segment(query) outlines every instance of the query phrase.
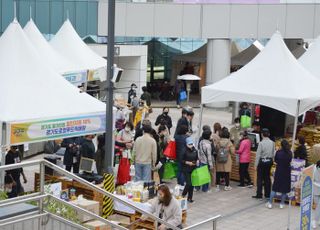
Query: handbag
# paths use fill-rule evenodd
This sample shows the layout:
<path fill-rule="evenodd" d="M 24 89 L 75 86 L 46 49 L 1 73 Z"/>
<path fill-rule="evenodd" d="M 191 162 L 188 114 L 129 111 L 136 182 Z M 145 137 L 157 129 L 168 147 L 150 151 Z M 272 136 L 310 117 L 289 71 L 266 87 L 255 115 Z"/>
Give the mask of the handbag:
<path fill-rule="evenodd" d="M 177 163 L 175 162 L 166 162 L 164 165 L 163 179 L 172 179 L 176 177 L 177 176 L 178 168 Z"/>
<path fill-rule="evenodd" d="M 163 153 L 163 155 L 170 159 L 174 159 L 172 160 L 176 159 L 176 142 L 174 141 L 170 141 L 165 149 Z"/>
<path fill-rule="evenodd" d="M 130 162 L 128 158 L 124 158 L 124 157 L 120 159 L 118 171 L 117 176 L 117 183 L 118 185 L 122 185 L 126 183 L 131 180 L 130 175 Z"/>
<path fill-rule="evenodd" d="M 186 91 L 181 91 L 179 95 L 179 97 L 180 101 L 184 101 L 187 100 L 187 95 Z"/>
<path fill-rule="evenodd" d="M 209 170 L 207 165 L 203 165 L 205 166 L 202 166 L 193 170 L 191 176 L 192 187 L 193 186 L 201 186 L 205 184 L 209 184 L 211 182 L 211 178 Z"/>
<path fill-rule="evenodd" d="M 240 124 L 242 128 L 250 128 L 251 126 L 251 117 L 246 114 L 246 111 L 245 114 L 240 117 Z"/>

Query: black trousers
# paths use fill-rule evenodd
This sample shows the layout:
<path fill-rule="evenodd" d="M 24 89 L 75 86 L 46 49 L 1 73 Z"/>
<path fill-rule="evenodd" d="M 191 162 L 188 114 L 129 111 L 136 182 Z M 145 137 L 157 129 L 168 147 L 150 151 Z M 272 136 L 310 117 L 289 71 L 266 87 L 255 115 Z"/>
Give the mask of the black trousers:
<path fill-rule="evenodd" d="M 191 173 L 193 172 L 183 172 L 186 182 L 186 184 L 183 191 L 182 195 L 183 197 L 187 195 L 187 198 L 188 200 L 192 200 L 193 196 L 194 186 L 192 186 L 191 177 Z"/>
<path fill-rule="evenodd" d="M 225 186 L 229 186 L 230 182 L 230 173 L 228 172 L 217 172 L 216 175 L 216 184 L 219 185 L 220 185 L 221 178 L 224 178 L 225 182 Z"/>
<path fill-rule="evenodd" d="M 262 191 L 264 187 L 264 195 L 267 199 L 268 198 L 270 197 L 271 187 L 271 182 L 270 173 L 273 162 L 271 159 L 267 162 L 260 161 L 257 168 L 257 196 L 262 198 Z"/>
<path fill-rule="evenodd" d="M 249 165 L 249 163 L 240 163 L 239 167 L 240 181 L 240 185 L 245 185 L 245 179 L 248 184 L 251 184 L 251 179 L 248 171 Z"/>
<path fill-rule="evenodd" d="M 72 166 L 73 168 L 73 173 L 79 173 L 79 162 L 75 162 L 77 163 L 73 163 L 73 165 L 66 165 L 66 170 L 70 172 L 71 172 Z"/>

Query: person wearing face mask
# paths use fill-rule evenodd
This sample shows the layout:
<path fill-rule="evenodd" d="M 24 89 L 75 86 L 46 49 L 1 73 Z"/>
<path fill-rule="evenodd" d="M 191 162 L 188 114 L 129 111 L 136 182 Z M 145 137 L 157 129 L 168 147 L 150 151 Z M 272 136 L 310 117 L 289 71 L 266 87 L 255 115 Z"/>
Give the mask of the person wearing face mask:
<path fill-rule="evenodd" d="M 163 152 L 164 152 L 167 146 L 169 141 L 170 141 L 170 137 L 166 126 L 164 125 L 160 125 L 158 129 L 159 141 L 159 148 L 160 154 L 159 161 L 160 161 L 162 165 L 158 170 L 159 175 L 160 179 L 160 183 L 164 183 L 162 182 L 164 170 L 163 164 L 164 165 L 166 161 L 166 156 L 164 156 Z M 158 165 L 158 162 L 157 163 Z"/>
<path fill-rule="evenodd" d="M 170 116 L 168 115 L 169 111 L 169 108 L 168 107 L 164 107 L 163 109 L 163 113 L 157 117 L 155 124 L 156 126 L 161 125 L 165 125 L 168 129 L 170 134 L 170 130 L 172 126 L 172 120 Z"/>
<path fill-rule="evenodd" d="M 131 104 L 132 100 L 134 96 L 135 93 L 136 95 L 136 88 L 137 88 L 136 84 L 132 83 L 131 86 L 130 90 L 128 92 L 128 99 L 127 103 L 130 104 Z"/>
<path fill-rule="evenodd" d="M 22 168 L 16 168 L 18 169 L 13 169 L 6 171 L 7 175 L 11 176 L 14 181 L 15 185 L 15 186 L 12 187 L 12 189 L 11 193 L 12 197 L 16 197 L 22 193 L 23 192 L 23 188 L 20 179 L 21 174 L 23 177 L 24 183 L 27 183 L 27 180 Z M 13 164 L 21 163 L 21 160 L 20 153 L 18 150 L 18 146 L 11 146 L 9 151 L 8 152 L 5 157 L 5 163 L 6 165 Z"/>
<path fill-rule="evenodd" d="M 133 130 L 134 128 L 132 123 L 130 122 L 126 122 L 125 127 L 125 128 L 121 130 L 118 134 L 116 139 L 119 143 L 123 143 L 126 144 L 126 147 L 131 149 L 133 146 Z"/>
<path fill-rule="evenodd" d="M 158 217 L 164 221 L 178 228 L 182 228 L 182 210 L 180 204 L 170 192 L 170 190 L 168 186 L 163 184 L 158 187 L 158 194 L 157 198 L 153 199 L 151 202 L 151 208 L 150 213 Z M 170 230 L 163 224 L 159 223 L 158 228 L 160 230 Z M 138 220 L 141 221 L 146 220 L 148 217 L 144 215 L 142 215 L 142 217 Z"/>
<path fill-rule="evenodd" d="M 188 202 L 193 203 L 193 196 L 194 186 L 192 186 L 191 177 L 192 171 L 196 168 L 198 159 L 198 152 L 195 148 L 194 145 L 193 140 L 191 137 L 187 137 L 189 138 L 186 138 L 186 145 L 187 147 L 182 157 L 182 164 L 183 162 L 182 169 L 186 182 L 186 184 L 182 193 L 183 197 L 187 196 L 187 198 Z"/>
<path fill-rule="evenodd" d="M 240 140 L 240 134 L 242 130 L 241 129 L 240 122 L 240 118 L 238 117 L 234 119 L 234 128 L 233 126 L 230 130 L 230 139 L 233 143 L 237 150 L 239 148 Z"/>

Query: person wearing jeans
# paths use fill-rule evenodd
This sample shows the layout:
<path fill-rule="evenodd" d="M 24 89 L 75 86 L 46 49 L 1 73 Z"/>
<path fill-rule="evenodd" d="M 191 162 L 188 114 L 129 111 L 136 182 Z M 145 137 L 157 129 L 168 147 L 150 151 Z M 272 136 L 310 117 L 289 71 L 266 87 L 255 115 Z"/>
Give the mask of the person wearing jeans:
<path fill-rule="evenodd" d="M 135 166 L 135 181 L 147 181 L 145 182 L 151 181 L 151 164 L 142 164 L 136 163 Z"/>
<path fill-rule="evenodd" d="M 202 134 L 202 139 L 199 143 L 199 149 L 198 156 L 200 164 L 200 168 L 202 166 L 207 166 L 210 172 L 211 171 L 213 170 L 213 161 L 214 161 L 212 157 L 212 144 L 210 140 L 210 139 L 212 132 L 209 130 L 204 130 Z M 208 184 L 202 185 L 202 191 L 204 192 L 208 192 L 209 190 L 209 182 Z M 200 187 L 198 186 L 197 185 L 196 190 L 200 190 Z"/>
<path fill-rule="evenodd" d="M 253 186 L 251 180 L 248 170 L 248 169 L 250 162 L 251 146 L 251 142 L 249 138 L 248 139 L 248 135 L 247 131 L 241 132 L 242 138 L 240 142 L 240 146 L 236 153 L 239 154 L 239 164 L 240 184 L 237 186 L 241 187 L 245 187 L 247 185 L 248 187 L 252 187 Z M 247 180 L 246 183 L 245 185 L 245 180 Z"/>
<path fill-rule="evenodd" d="M 272 186 L 272 191 L 270 194 L 269 202 L 266 204 L 267 208 L 271 209 L 272 207 L 273 199 L 275 196 L 277 192 L 282 194 L 281 195 L 281 199 L 280 208 L 284 208 L 284 203 L 286 198 L 286 194 L 290 192 L 291 190 L 291 162 L 293 154 L 292 153 L 290 149 L 290 146 L 287 140 L 282 140 L 281 143 L 281 149 L 277 151 L 275 157 L 275 161 L 277 165 L 275 173 L 273 187 Z"/>
<path fill-rule="evenodd" d="M 144 126 L 143 124 L 143 132 L 144 132 L 143 136 L 137 138 L 134 147 L 133 151 L 135 155 L 135 181 L 151 181 L 151 173 L 152 167 L 155 167 L 155 165 L 157 158 L 157 146 L 156 142 L 152 136 L 152 129 L 150 125 L 145 124 Z"/>

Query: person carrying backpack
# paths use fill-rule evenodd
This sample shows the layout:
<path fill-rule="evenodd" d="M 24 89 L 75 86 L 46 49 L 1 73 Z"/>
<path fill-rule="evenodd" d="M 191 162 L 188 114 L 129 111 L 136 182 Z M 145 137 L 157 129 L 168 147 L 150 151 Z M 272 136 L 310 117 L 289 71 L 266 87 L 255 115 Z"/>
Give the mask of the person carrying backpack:
<path fill-rule="evenodd" d="M 230 175 L 232 168 L 232 163 L 231 154 L 233 154 L 235 150 L 233 145 L 231 141 L 230 140 L 230 134 L 227 128 L 223 128 L 220 134 L 220 138 L 221 138 L 218 144 L 216 163 L 216 173 L 217 171 L 216 180 L 216 191 L 220 191 L 221 179 L 222 178 L 224 178 L 225 182 L 225 186 L 224 190 L 227 191 L 233 190 L 232 189 L 230 185 Z"/>

